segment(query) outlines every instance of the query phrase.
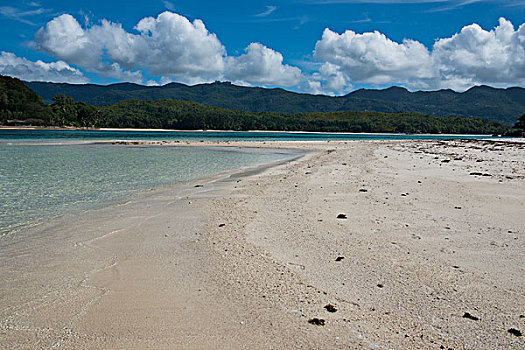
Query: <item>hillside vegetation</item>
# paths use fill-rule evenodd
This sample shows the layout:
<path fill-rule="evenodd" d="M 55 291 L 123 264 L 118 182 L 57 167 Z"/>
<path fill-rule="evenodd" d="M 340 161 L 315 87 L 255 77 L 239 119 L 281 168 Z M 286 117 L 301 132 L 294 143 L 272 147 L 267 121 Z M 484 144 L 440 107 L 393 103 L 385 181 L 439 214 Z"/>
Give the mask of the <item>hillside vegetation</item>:
<path fill-rule="evenodd" d="M 519 88 L 497 89 L 485 86 L 474 87 L 460 94 L 451 90 L 409 92 L 405 88 L 393 87 L 382 90 L 358 90 L 343 96 L 336 97 L 295 93 L 280 89 L 267 89 L 255 87 L 242 87 L 227 83 L 202 84 L 193 86 L 176 83 L 151 87 L 128 83 L 122 83 L 105 86 L 88 84 L 78 85 L 34 82 L 25 83 L 42 97 L 44 102 L 51 103 L 54 96 L 61 94 L 73 97 L 76 101 L 82 101 L 88 104 L 103 106 L 130 99 L 153 101 L 157 100 L 172 99 L 197 102 L 207 105 L 245 111 L 260 112 L 294 113 L 351 111 L 371 111 L 391 113 L 404 112 L 425 114 L 439 116 L 454 116 L 477 117 L 513 125 L 519 116 L 525 112 L 525 89 Z"/>
<path fill-rule="evenodd" d="M 0 76 L 0 123 L 5 125 L 9 121 L 13 122 L 18 121 L 20 124 L 23 119 L 27 123 L 37 125 L 45 120 L 48 120 L 51 116 L 49 109 L 43 103 L 41 97 L 31 90 L 26 87 L 21 81 L 15 78 Z"/>
<path fill-rule="evenodd" d="M 452 117 L 437 117 L 414 113 L 394 113 L 347 111 L 320 113 L 299 113 L 291 114 L 271 112 L 250 112 L 209 106 L 189 101 L 167 100 L 152 101 L 136 100 L 128 100 L 105 106 L 94 106 L 81 102 L 77 102 L 71 97 L 56 94 L 51 105 L 44 105 L 38 96 L 18 80 L 7 77 L 0 77 L 3 88 L 1 96 L 7 96 L 2 115 L 11 116 L 16 114 L 17 120 L 2 117 L 0 124 L 21 124 L 86 127 L 147 128 L 166 128 L 187 130 L 196 129 L 239 130 L 266 130 L 355 132 L 430 133 L 464 133 L 483 134 L 502 133 L 508 130 L 508 126 L 478 118 Z"/>

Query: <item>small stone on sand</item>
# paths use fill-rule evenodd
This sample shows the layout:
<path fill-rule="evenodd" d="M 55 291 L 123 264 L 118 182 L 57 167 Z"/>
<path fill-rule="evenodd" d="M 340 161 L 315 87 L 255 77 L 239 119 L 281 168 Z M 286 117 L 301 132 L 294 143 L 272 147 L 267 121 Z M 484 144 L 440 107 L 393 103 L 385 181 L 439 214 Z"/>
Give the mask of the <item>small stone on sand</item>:
<path fill-rule="evenodd" d="M 316 318 L 312 318 L 308 320 L 308 323 L 318 326 L 323 326 L 325 325 L 325 321 L 324 319 Z"/>
<path fill-rule="evenodd" d="M 323 307 L 329 312 L 333 313 L 337 311 L 337 309 L 334 305 L 330 304 L 328 304 Z"/>
<path fill-rule="evenodd" d="M 467 312 L 465 312 L 463 316 L 463 318 L 466 318 L 471 320 L 478 321 L 479 319 L 478 317 L 474 316 Z"/>
<path fill-rule="evenodd" d="M 508 333 L 509 333 L 518 337 L 519 337 L 523 336 L 522 332 L 514 328 L 510 328 L 509 330 L 508 328 Z"/>

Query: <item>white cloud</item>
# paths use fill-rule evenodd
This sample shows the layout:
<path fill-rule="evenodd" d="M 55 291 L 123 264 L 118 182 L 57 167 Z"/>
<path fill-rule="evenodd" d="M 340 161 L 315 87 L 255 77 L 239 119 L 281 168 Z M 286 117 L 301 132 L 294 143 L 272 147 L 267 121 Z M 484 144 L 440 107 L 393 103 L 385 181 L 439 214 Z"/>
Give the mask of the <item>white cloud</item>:
<path fill-rule="evenodd" d="M 174 11 L 175 9 L 175 7 L 173 3 L 169 1 L 163 0 L 165 1 L 162 1 L 166 9 L 171 10 L 169 11 Z"/>
<path fill-rule="evenodd" d="M 277 8 L 277 6 L 266 6 L 267 10 L 263 12 L 255 15 L 257 17 L 266 17 L 273 13 Z"/>
<path fill-rule="evenodd" d="M 50 10 L 42 8 L 26 10 L 27 9 L 22 9 L 10 6 L 0 6 L 0 15 L 4 16 L 13 20 L 15 20 L 25 24 L 32 25 L 37 25 L 32 21 L 26 18 L 33 17 L 48 12 Z M 40 5 L 36 3 L 31 3 L 30 6 L 35 7 Z"/>
<path fill-rule="evenodd" d="M 515 30 L 512 23 L 500 17 L 498 26 L 489 31 L 483 30 L 477 23 L 465 27 L 458 33 L 449 38 L 441 39 L 434 44 L 432 56 L 435 68 L 439 73 L 439 79 L 442 85 L 458 89 L 464 89 L 475 84 L 488 84 L 496 86 L 503 86 L 525 83 L 525 23 Z"/>
<path fill-rule="evenodd" d="M 119 62 L 105 60 L 105 51 L 112 52 L 121 49 L 123 50 L 129 43 L 122 28 L 107 21 L 102 21 L 101 25 L 92 27 L 86 30 L 82 28 L 75 18 L 68 14 L 65 14 L 53 19 L 38 31 L 35 37 L 35 47 L 59 59 L 80 67 L 88 71 L 94 72 L 102 76 L 113 78 L 120 80 L 140 83 L 143 80 L 141 71 L 127 71 L 122 68 Z M 119 46 L 112 45 L 116 41 L 123 45 Z"/>
<path fill-rule="evenodd" d="M 206 81 L 217 77 L 217 72 L 221 72 L 224 68 L 224 58 L 227 52 L 215 34 L 209 32 L 202 21 L 197 19 L 191 22 L 186 18 L 177 14 L 165 11 L 156 18 L 148 17 L 141 20 L 135 28 L 140 32 L 140 36 L 129 35 L 135 38 L 136 42 L 133 47 L 137 53 L 137 57 L 132 58 L 136 65 L 149 69 L 152 74 L 187 77 L 200 77 Z M 118 60 L 119 54 L 112 55 Z"/>
<path fill-rule="evenodd" d="M 458 90 L 464 90 L 474 85 L 485 84 L 496 86 L 525 85 L 525 23 L 516 30 L 510 22 L 502 18 L 494 30 L 486 31 L 476 24 L 464 27 L 461 32 L 450 37 L 437 40 L 430 51 L 422 44 L 416 41 L 406 39 L 401 43 L 394 42 L 381 33 L 377 32 L 358 34 L 348 30 L 342 34 L 335 33 L 328 29 L 324 31 L 322 39 L 317 42 L 313 58 L 322 64 L 318 73 L 313 76 L 317 81 L 321 81 L 323 91 L 339 93 L 350 90 L 353 83 L 361 83 L 379 86 L 398 84 L 414 89 L 452 88 Z"/>
<path fill-rule="evenodd" d="M 293 86 L 299 83 L 302 77 L 300 69 L 289 65 L 283 64 L 283 55 L 259 43 L 252 43 L 245 49 L 246 53 L 237 57 L 233 57 L 229 58 L 226 73 L 226 77 L 236 83 L 244 84 L 269 86 L 274 85 L 289 86 Z"/>
<path fill-rule="evenodd" d="M 202 21 L 196 20 L 192 23 L 184 17 L 170 12 L 164 12 L 156 18 L 148 17 L 141 20 L 135 27 L 139 34 L 128 33 L 120 25 L 106 20 L 85 30 L 80 25 L 76 19 L 67 13 L 55 18 L 39 30 L 35 38 L 36 47 L 43 51 L 65 61 L 104 76 L 133 81 L 142 81 L 142 76 L 139 70 L 147 69 L 150 74 L 174 76 L 187 81 L 193 78 L 204 81 L 216 78 L 218 72 L 223 71 L 225 49 L 214 34 L 208 32 Z"/>
<path fill-rule="evenodd" d="M 424 45 L 416 41 L 410 40 L 405 40 L 401 43 L 396 43 L 377 31 L 359 34 L 349 30 L 340 35 L 326 28 L 321 39 L 315 44 L 314 59 L 324 63 L 320 72 L 321 76 L 328 80 L 329 90 L 339 92 L 347 89 L 344 82 L 366 83 L 379 85 L 393 83 L 410 83 L 415 80 L 433 78 L 430 53 Z M 332 81 L 335 76 L 336 81 Z"/>
<path fill-rule="evenodd" d="M 19 78 L 23 80 L 30 81 L 66 82 L 71 83 L 85 83 L 89 80 L 78 70 L 61 61 L 46 63 L 40 60 L 35 62 L 19 57 L 12 53 L 2 51 L 0 54 L 0 74 Z"/>
<path fill-rule="evenodd" d="M 275 85 L 290 86 L 296 84 L 300 78 L 301 72 L 299 68 L 283 64 L 283 58 L 281 54 L 258 43 L 253 43 L 248 46 L 245 54 L 238 57 L 228 57 L 225 48 L 214 33 L 209 32 L 202 21 L 197 19 L 192 22 L 180 15 L 167 11 L 154 18 L 148 17 L 141 19 L 134 28 L 138 34 L 128 32 L 119 24 L 105 20 L 84 30 L 75 18 L 67 14 L 55 18 L 39 30 L 35 38 L 35 47 L 62 60 L 103 76 L 137 82 L 143 81 L 141 72 L 145 70 L 152 75 L 161 77 L 161 81 L 178 81 L 192 84 L 217 80 L 232 80 L 250 84 Z"/>

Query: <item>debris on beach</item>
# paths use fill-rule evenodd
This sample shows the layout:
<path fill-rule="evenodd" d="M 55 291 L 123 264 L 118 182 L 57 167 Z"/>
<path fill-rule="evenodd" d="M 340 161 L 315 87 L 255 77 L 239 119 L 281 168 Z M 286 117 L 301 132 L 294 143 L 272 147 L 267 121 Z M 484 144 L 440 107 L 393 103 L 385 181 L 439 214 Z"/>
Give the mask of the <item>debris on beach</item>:
<path fill-rule="evenodd" d="M 203 185 L 198 184 L 193 187 L 203 187 Z"/>
<path fill-rule="evenodd" d="M 347 219 L 347 216 L 344 214 L 342 213 L 337 215 L 337 219 Z"/>
<path fill-rule="evenodd" d="M 382 288 L 385 286 L 381 283 L 378 283 L 377 286 L 378 288 Z"/>
<path fill-rule="evenodd" d="M 344 259 L 344 256 L 338 256 L 335 260 L 336 262 L 340 261 Z"/>
<path fill-rule="evenodd" d="M 358 192 L 368 192 L 368 190 L 364 188 L 362 188 L 358 190 L 360 191 Z"/>
<path fill-rule="evenodd" d="M 329 312 L 333 313 L 337 311 L 337 309 L 334 305 L 330 304 L 328 304 L 323 307 Z"/>
<path fill-rule="evenodd" d="M 324 319 L 318 318 L 312 318 L 308 320 L 308 324 L 309 323 L 313 325 L 320 326 L 324 326 L 326 321 Z"/>
<path fill-rule="evenodd" d="M 478 321 L 479 319 L 478 317 L 474 316 L 467 312 L 465 312 L 463 316 L 463 318 L 466 318 L 471 320 Z"/>
<path fill-rule="evenodd" d="M 519 337 L 523 336 L 522 332 L 517 329 L 513 328 L 509 328 L 511 329 L 508 329 L 508 333 L 509 333 L 518 337 Z"/>
<path fill-rule="evenodd" d="M 220 226 L 218 227 L 223 227 L 227 224 L 222 223 L 218 225 Z"/>

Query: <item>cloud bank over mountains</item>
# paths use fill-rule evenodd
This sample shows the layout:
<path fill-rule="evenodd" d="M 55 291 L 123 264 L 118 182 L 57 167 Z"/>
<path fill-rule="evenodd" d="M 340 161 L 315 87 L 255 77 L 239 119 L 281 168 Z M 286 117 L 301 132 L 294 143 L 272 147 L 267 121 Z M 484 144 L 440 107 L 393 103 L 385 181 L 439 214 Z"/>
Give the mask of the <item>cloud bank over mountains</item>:
<path fill-rule="evenodd" d="M 153 84 L 176 81 L 192 84 L 226 79 L 240 85 L 280 86 L 306 92 L 340 94 L 351 90 L 356 83 L 377 86 L 401 85 L 411 89 L 431 89 L 450 88 L 461 91 L 473 85 L 482 84 L 501 86 L 525 85 L 525 23 L 515 29 L 512 23 L 501 17 L 495 29 L 485 30 L 476 24 L 465 26 L 454 36 L 436 40 L 431 49 L 416 40 L 406 39 L 399 43 L 378 32 L 356 33 L 350 30 L 340 34 L 327 28 L 317 42 L 305 69 L 286 64 L 282 54 L 260 43 L 252 42 L 240 56 L 230 56 L 216 34 L 209 31 L 201 20 L 190 21 L 184 16 L 167 11 L 155 17 L 146 17 L 139 21 L 132 32 L 127 31 L 119 24 L 105 20 L 84 29 L 72 15 L 64 14 L 50 21 L 36 33 L 32 47 L 59 60 L 51 63 L 33 62 L 3 51 L 0 57 L 0 73 L 19 77 L 26 80 L 40 80 L 60 82 L 83 83 L 88 81 L 83 72 L 95 73 L 103 77 L 124 81 Z"/>

